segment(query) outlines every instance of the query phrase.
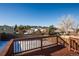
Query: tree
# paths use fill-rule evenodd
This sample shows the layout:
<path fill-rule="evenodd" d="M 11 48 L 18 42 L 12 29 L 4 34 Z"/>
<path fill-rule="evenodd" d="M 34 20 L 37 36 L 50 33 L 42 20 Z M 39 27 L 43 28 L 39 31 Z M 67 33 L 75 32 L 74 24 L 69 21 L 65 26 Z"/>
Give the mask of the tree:
<path fill-rule="evenodd" d="M 57 28 L 52 25 L 50 25 L 49 28 L 49 34 L 53 34 L 53 33 L 56 29 Z"/>
<path fill-rule="evenodd" d="M 27 25 L 26 28 L 27 30 L 32 28 L 30 27 L 32 26 Z"/>
<path fill-rule="evenodd" d="M 17 28 L 17 25 L 15 25 L 14 30 L 15 32 Z"/>
<path fill-rule="evenodd" d="M 67 35 L 68 33 L 68 32 L 70 29 L 75 30 L 76 25 L 74 20 L 72 16 L 70 15 L 68 15 L 62 18 L 63 19 L 60 24 L 60 26 L 59 26 L 61 31 L 66 33 Z"/>
<path fill-rule="evenodd" d="M 76 30 L 75 30 L 78 35 L 79 29 L 79 23 L 76 27 Z"/>
<path fill-rule="evenodd" d="M 24 28 L 23 24 L 22 26 L 21 24 L 19 27 L 19 30 L 23 30 Z"/>

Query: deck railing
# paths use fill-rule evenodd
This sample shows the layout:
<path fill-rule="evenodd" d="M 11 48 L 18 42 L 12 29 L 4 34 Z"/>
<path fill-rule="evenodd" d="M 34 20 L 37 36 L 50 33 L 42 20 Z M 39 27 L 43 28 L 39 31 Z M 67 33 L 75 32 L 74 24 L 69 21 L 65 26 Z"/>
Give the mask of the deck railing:
<path fill-rule="evenodd" d="M 13 53 L 13 46 L 12 48 L 14 39 L 11 39 L 3 49 L 0 53 L 0 56 L 9 56 L 7 55 L 11 56 Z"/>
<path fill-rule="evenodd" d="M 12 39 L 8 48 L 8 51 L 7 52 L 11 51 L 9 52 L 11 53 L 7 53 L 3 55 L 15 55 L 25 52 L 31 51 L 37 49 L 41 50 L 42 53 L 42 50 L 51 46 L 55 46 L 60 45 L 64 46 L 68 44 L 62 39 L 62 38 L 58 36 L 46 35 L 42 36 L 41 34 L 41 36 L 37 36 L 29 37 L 20 38 Z"/>
<path fill-rule="evenodd" d="M 79 54 L 79 39 L 78 38 L 74 38 L 70 37 L 70 48 L 69 49 L 75 52 L 78 52 Z"/>
<path fill-rule="evenodd" d="M 22 52 L 29 51 L 37 49 L 40 49 L 42 52 L 42 48 L 43 49 L 46 47 L 54 45 L 57 45 L 58 42 L 57 37 L 47 36 L 39 36 L 37 37 L 31 37 L 23 38 L 15 39 L 14 42 L 14 47 L 13 45 L 14 49 L 14 52 L 13 50 L 14 54 L 14 55 Z"/>

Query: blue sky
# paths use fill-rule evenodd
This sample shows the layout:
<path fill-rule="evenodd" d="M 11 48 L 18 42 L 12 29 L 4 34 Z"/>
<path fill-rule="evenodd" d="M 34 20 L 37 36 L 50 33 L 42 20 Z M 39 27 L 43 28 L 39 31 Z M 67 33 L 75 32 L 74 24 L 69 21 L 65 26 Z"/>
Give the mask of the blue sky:
<path fill-rule="evenodd" d="M 35 25 L 40 26 L 38 25 L 43 26 L 48 26 L 54 24 L 52 25 L 56 25 L 60 22 L 58 21 L 61 21 L 59 18 L 64 15 L 68 15 L 68 14 L 73 16 L 75 19 L 76 20 L 78 21 L 79 17 L 79 4 L 56 4 L 52 3 L 46 4 L 48 3 L 42 4 L 38 3 L 40 4 L 36 4 L 30 3 L 31 4 L 28 3 L 24 4 L 20 3 L 22 4 L 13 4 L 9 3 L 11 4 L 5 3 L 7 4 L 0 4 L 0 25 L 5 25 L 3 24 L 10 25 L 16 25 L 14 24 L 21 25 Z"/>

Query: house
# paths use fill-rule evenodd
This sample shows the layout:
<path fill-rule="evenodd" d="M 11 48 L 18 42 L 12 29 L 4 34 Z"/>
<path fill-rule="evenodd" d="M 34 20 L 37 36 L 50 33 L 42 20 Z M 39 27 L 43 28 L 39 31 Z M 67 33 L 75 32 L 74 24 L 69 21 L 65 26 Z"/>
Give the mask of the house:
<path fill-rule="evenodd" d="M 14 32 L 14 28 L 11 26 L 3 25 L 5 26 L 0 26 L 0 33 L 5 32 L 10 33 Z"/>
<path fill-rule="evenodd" d="M 23 33 L 26 34 L 32 34 L 34 31 L 30 29 L 31 30 L 27 30 Z"/>
<path fill-rule="evenodd" d="M 34 32 L 38 31 L 38 28 L 32 28 L 30 29 L 34 31 Z"/>
<path fill-rule="evenodd" d="M 46 33 L 47 31 L 47 29 L 43 28 L 30 28 L 32 29 L 26 30 L 24 34 L 37 34 Z"/>
<path fill-rule="evenodd" d="M 40 28 L 40 31 L 45 33 L 46 31 L 47 33 L 47 29 L 43 28 Z"/>

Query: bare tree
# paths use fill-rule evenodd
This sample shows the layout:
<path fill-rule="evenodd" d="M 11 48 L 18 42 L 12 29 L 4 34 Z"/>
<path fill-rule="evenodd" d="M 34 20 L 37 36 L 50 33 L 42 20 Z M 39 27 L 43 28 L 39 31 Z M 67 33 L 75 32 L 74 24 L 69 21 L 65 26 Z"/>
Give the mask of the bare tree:
<path fill-rule="evenodd" d="M 75 30 L 76 25 L 74 20 L 72 16 L 70 15 L 65 16 L 63 17 L 61 22 L 59 26 L 61 31 L 67 33 L 70 31 L 68 30 Z"/>

